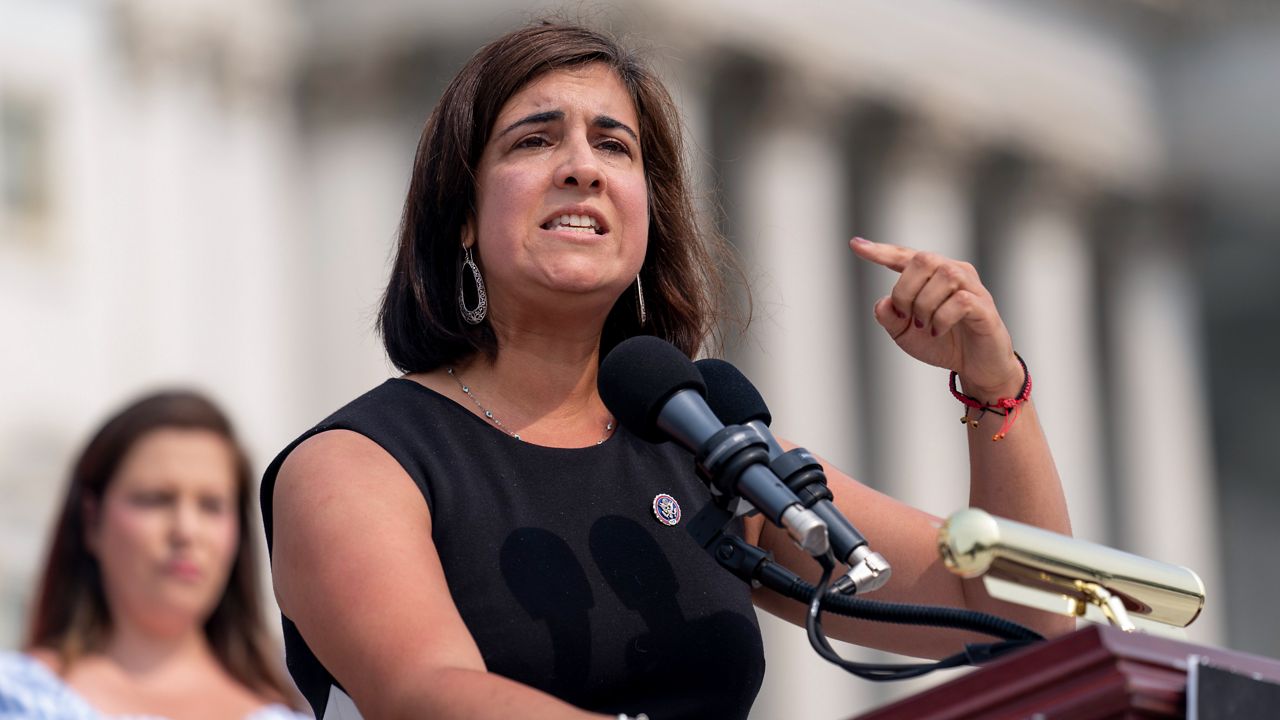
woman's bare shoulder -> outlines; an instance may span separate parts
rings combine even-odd
[[[370,438],[354,430],[340,429],[330,429],[313,435],[302,442],[285,458],[280,470],[280,478],[318,471],[337,465],[339,469],[350,464],[362,465],[372,462],[377,466],[385,464],[396,465],[390,454]]]
[[[351,430],[335,429],[316,434],[299,444],[284,460],[277,475],[273,495],[273,511],[276,516],[288,515],[295,504],[308,505],[315,502],[348,499],[377,503],[407,503],[413,508],[425,507],[424,498],[402,466],[383,448],[367,436]],[[370,492],[376,493],[376,497],[369,497]]]

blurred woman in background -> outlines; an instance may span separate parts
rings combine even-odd
[[[257,548],[248,516],[251,491],[248,461],[225,414],[204,396],[188,391],[170,391],[143,397],[114,416],[96,433],[76,461],[36,597],[25,653],[0,653],[0,718],[33,717],[88,718],[128,714],[177,718],[249,718],[267,720],[299,717],[287,705],[296,695],[277,668],[276,654],[264,629],[259,605]]]

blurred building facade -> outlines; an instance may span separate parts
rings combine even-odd
[[[966,504],[965,436],[943,372],[902,357],[871,317],[870,307],[893,283],[891,272],[855,263],[845,244],[852,234],[968,258],[981,270],[1037,380],[1035,394],[1064,481],[1077,535],[1197,570],[1208,584],[1210,602],[1190,639],[1280,657],[1280,625],[1269,619],[1269,599],[1280,581],[1259,553],[1280,540],[1280,492],[1266,450],[1280,424],[1274,331],[1280,290],[1267,280],[1280,261],[1280,148],[1270,119],[1280,114],[1280,17],[1260,4],[1051,2],[794,3],[646,0],[623,7],[573,5],[571,17],[611,29],[645,49],[682,105],[707,216],[742,252],[755,301],[752,329],[726,349],[769,398],[777,428],[873,486],[942,516]],[[483,42],[539,14],[511,0],[466,3],[246,0],[0,0],[0,519],[0,646],[14,647],[69,459],[104,414],[141,390],[175,382],[208,388],[233,411],[260,467],[295,434],[391,373],[372,328],[420,126],[451,73]],[[872,688],[815,658],[802,633],[765,619],[770,673],[753,717],[845,717],[912,688]]]

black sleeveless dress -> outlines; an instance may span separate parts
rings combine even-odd
[[[517,441],[450,400],[411,380],[393,378],[352,402],[291,443],[268,467],[260,491],[269,550],[272,537],[272,496],[276,475],[287,454],[307,437],[331,429],[353,430],[375,441],[400,464],[421,490],[432,515],[432,534],[452,596],[490,671],[547,692],[579,707],[606,714],[646,712],[652,720],[683,718],[746,718],[765,672],[761,639],[747,586],[724,570],[685,532],[688,522],[709,499],[708,490],[693,473],[691,456],[673,444],[651,445],[620,429],[601,445],[579,449],[548,448]],[[331,686],[340,687],[311,651],[293,623],[282,615],[288,670],[318,716],[323,717]],[[683,517],[675,527],[659,522],[652,508],[657,494],[673,496]]]

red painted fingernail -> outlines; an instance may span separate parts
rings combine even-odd
[[[924,324],[920,319],[916,318],[915,317],[914,322],[915,326],[919,329],[923,329],[924,325]]]

